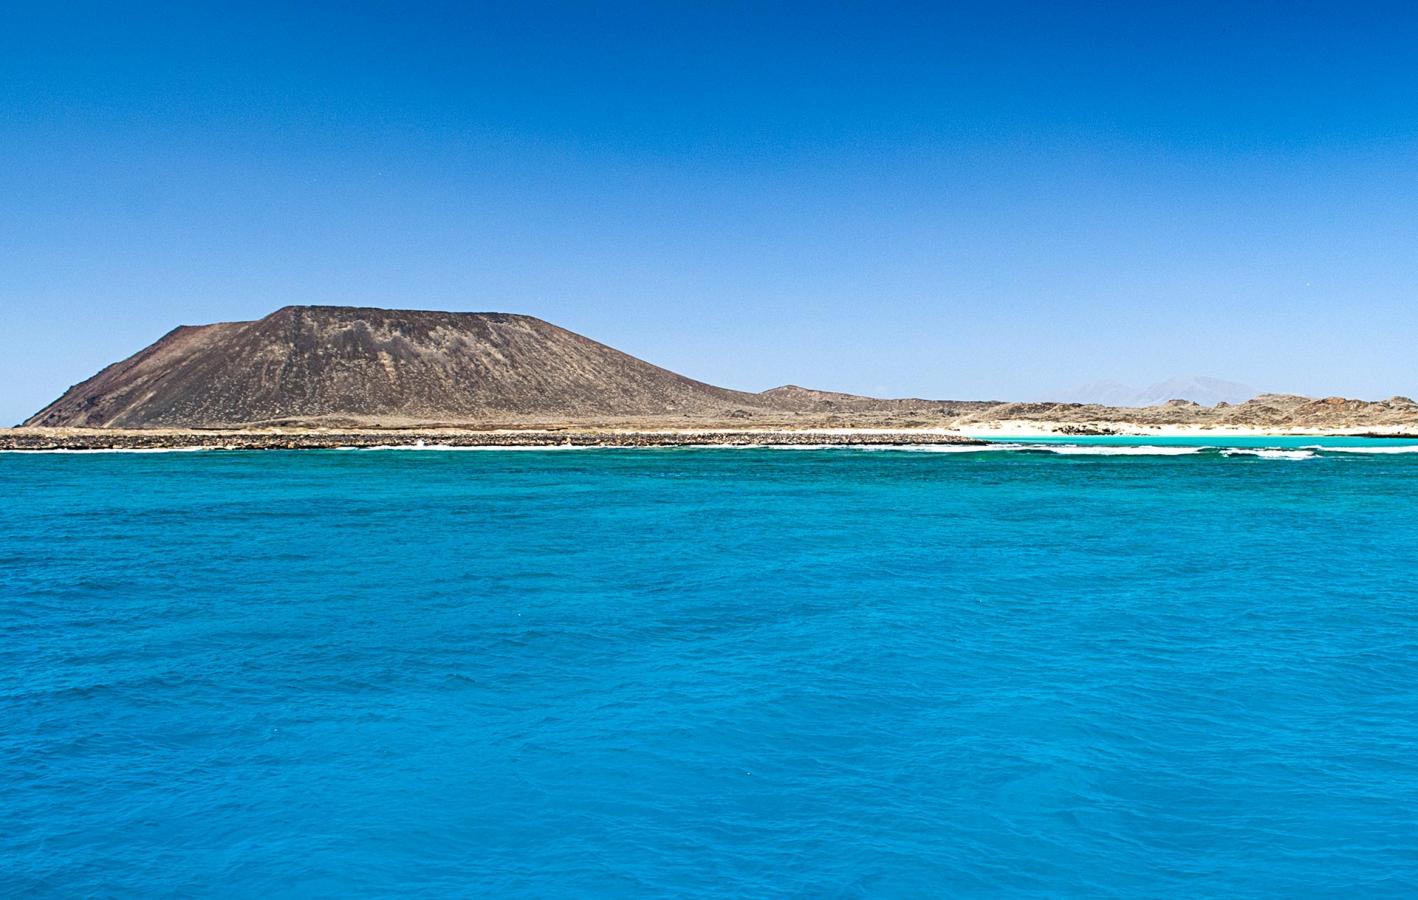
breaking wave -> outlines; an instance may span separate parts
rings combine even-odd
[[[1418,453],[1418,445],[1384,446],[1369,446],[1331,447],[1319,445],[1311,445],[1304,448],[1310,450],[1321,451],[1327,454],[1333,453],[1342,454],[1407,454]]]
[[[1062,455],[1132,456],[1176,456],[1196,454],[1205,449],[1201,447],[1148,445],[1136,446],[1076,445],[1027,445],[1021,449],[1043,450]]]
[[[1221,451],[1222,455],[1227,457],[1240,456],[1248,456],[1269,459],[1302,460],[1316,458],[1315,452],[1308,449],[1241,448],[1226,448]]]

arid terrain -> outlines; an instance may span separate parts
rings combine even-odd
[[[787,385],[758,393],[730,390],[687,378],[533,317],[500,313],[447,313],[348,307],[285,307],[258,321],[179,327],[147,348],[80,383],[15,429],[0,433],[0,448],[16,449],[185,446],[304,447],[432,443],[469,445],[956,442],[975,436],[1201,433],[1310,433],[1418,434],[1418,404],[1404,396],[1378,401],[1265,394],[1243,403],[1202,406],[1182,398],[1139,409],[1074,403],[881,399]]]

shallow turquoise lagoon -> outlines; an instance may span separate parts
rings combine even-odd
[[[1062,435],[1030,438],[1002,438],[996,435],[982,434],[974,436],[995,444],[1061,446],[1192,447],[1198,448],[1301,449],[1383,453],[1401,453],[1418,451],[1418,436],[1378,438],[1360,435],[1267,435],[1261,436],[1220,434],[1159,435],[1149,436],[1125,435],[1067,436]]]
[[[0,454],[0,894],[48,896],[565,896],[788,897],[1039,896],[1410,896],[1418,891],[1418,454],[1376,440],[1347,445],[1311,438],[1258,455],[1176,445],[1153,456],[1103,440],[1054,449],[957,451],[742,450]]]

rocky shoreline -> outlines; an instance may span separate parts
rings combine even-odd
[[[724,430],[696,432],[611,432],[505,431],[493,432],[424,430],[325,432],[195,431],[124,431],[17,428],[0,431],[0,450],[20,451],[151,450],[205,449],[218,450],[281,450],[396,447],[628,447],[886,445],[984,445],[985,441],[935,433],[834,433],[782,431]]]

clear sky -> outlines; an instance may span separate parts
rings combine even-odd
[[[1418,10],[1399,3],[825,3],[377,4],[5,3],[0,17],[0,421],[19,421],[74,383],[184,323],[254,318],[293,302],[529,312],[702,380],[754,391],[787,382],[884,395],[1033,399],[1102,377],[1142,384],[1173,375],[1208,374],[1269,389],[1375,398],[1418,393]]]

